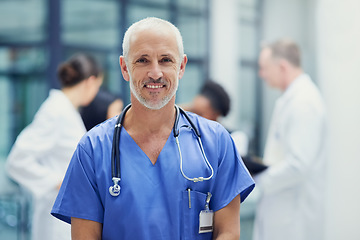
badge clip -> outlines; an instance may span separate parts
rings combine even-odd
[[[205,206],[205,210],[202,210],[199,215],[199,233],[204,233],[213,232],[213,211],[209,209],[209,203],[212,195],[209,191],[208,193]]]

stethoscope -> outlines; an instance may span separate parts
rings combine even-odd
[[[173,135],[175,138],[179,154],[180,160],[180,171],[184,178],[190,181],[197,182],[205,181],[210,180],[213,176],[214,172],[213,168],[207,158],[205,153],[201,139],[201,136],[198,130],[186,112],[182,109],[175,104],[176,116],[173,128]],[[183,161],[182,157],[181,150],[178,138],[180,131],[178,128],[180,113],[183,114],[191,126],[185,126],[192,130],[196,134],[198,144],[201,150],[202,156],[205,161],[208,168],[210,168],[211,172],[210,176],[206,177],[197,177],[191,178],[186,175],[183,171]],[[121,128],[126,113],[130,108],[132,104],[128,104],[124,109],[117,119],[114,131],[112,146],[111,158],[112,180],[114,185],[109,187],[109,191],[112,196],[118,196],[120,193],[120,185],[119,185],[121,178],[119,145]]]

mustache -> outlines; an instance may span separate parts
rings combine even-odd
[[[167,80],[166,82],[163,78],[155,79],[150,78],[143,83],[145,85],[152,83],[157,84],[162,84],[166,85],[167,84]]]

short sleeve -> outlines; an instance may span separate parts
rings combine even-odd
[[[212,202],[212,209],[216,211],[224,207],[230,203],[236,196],[240,194],[241,200],[243,202],[253,189],[255,187],[255,183],[250,175],[237,151],[236,147],[230,135],[223,127],[219,126],[220,130],[218,131],[219,135],[218,140],[218,168],[216,174],[216,180],[213,191],[214,192]]]
[[[90,220],[102,223],[103,221],[104,210],[95,179],[95,172],[92,158],[85,150],[83,146],[79,144],[72,158],[62,185],[52,210],[51,214],[57,218],[68,223],[71,223],[71,217],[73,217]]]

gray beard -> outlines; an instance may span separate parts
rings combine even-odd
[[[177,91],[178,87],[179,80],[177,80],[176,87],[176,88],[162,99],[161,100],[161,101],[157,103],[153,103],[148,101],[137,92],[133,83],[133,81],[131,75],[129,75],[130,77],[130,88],[131,92],[142,105],[149,109],[154,110],[158,110],[162,108],[169,103],[169,102],[175,95]]]

